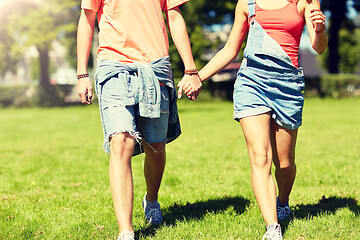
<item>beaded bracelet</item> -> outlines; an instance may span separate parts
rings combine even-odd
[[[315,29],[315,31],[318,35],[319,34],[325,31],[326,27],[324,24],[324,28],[321,30],[320,31]]]
[[[89,77],[89,73],[85,73],[87,74],[78,74],[77,76],[78,81],[79,80],[83,78]]]

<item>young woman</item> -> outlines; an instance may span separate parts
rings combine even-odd
[[[244,56],[234,88],[234,119],[240,122],[246,140],[252,171],[251,181],[254,194],[263,217],[267,226],[267,231],[262,239],[282,239],[281,229],[277,219],[286,219],[290,214],[288,200],[294,181],[296,173],[295,156],[295,148],[298,129],[302,122],[303,97],[305,85],[302,68],[298,66],[298,52],[301,35],[306,24],[313,49],[320,54],[325,51],[328,40],[325,31],[325,17],[321,11],[319,0],[255,0],[239,0],[236,7],[234,24],[226,44],[199,73],[201,80],[205,81],[233,61],[238,54],[245,38],[248,33],[247,45],[244,51]],[[276,167],[275,173],[278,189],[278,199],[276,195],[276,188],[271,172],[272,160]],[[192,88],[187,84],[184,88],[187,95],[192,94]]]

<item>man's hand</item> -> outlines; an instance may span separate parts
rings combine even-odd
[[[190,100],[196,100],[201,90],[202,84],[198,74],[188,75],[187,74],[183,76],[182,80],[178,83],[177,88],[178,86],[178,97],[179,99],[182,97],[182,93],[184,92]]]
[[[85,77],[87,78],[82,78],[78,80],[77,85],[77,93],[82,103],[89,105],[92,104],[91,102],[93,95],[93,90],[91,81],[89,77]]]

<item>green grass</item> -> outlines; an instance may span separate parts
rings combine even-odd
[[[108,180],[108,162],[102,149],[102,131],[97,106],[45,109],[0,109],[0,239],[116,239],[117,227]],[[179,106],[183,135],[167,147],[168,158],[166,170],[159,196],[163,211],[165,222],[157,228],[151,228],[146,225],[141,208],[141,200],[145,191],[141,156],[134,157],[133,164],[135,191],[133,224],[137,235],[141,239],[260,239],[266,229],[252,192],[250,181],[250,167],[245,143],[239,124],[232,120],[232,104],[228,102],[192,102],[181,99]],[[297,149],[297,159],[298,173],[290,201],[294,214],[294,218],[282,224],[285,239],[360,239],[360,98],[339,100],[325,99],[307,99],[304,112],[304,125],[300,128]]]

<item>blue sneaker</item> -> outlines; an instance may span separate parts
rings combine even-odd
[[[278,220],[284,220],[288,218],[289,218],[291,211],[288,203],[284,204],[280,203],[278,197],[277,198],[277,214]]]
[[[147,201],[146,198],[146,193],[143,199],[142,203],[145,213],[145,217],[151,225],[157,225],[161,223],[163,219],[162,212],[161,214],[160,203],[159,205],[158,201]]]

